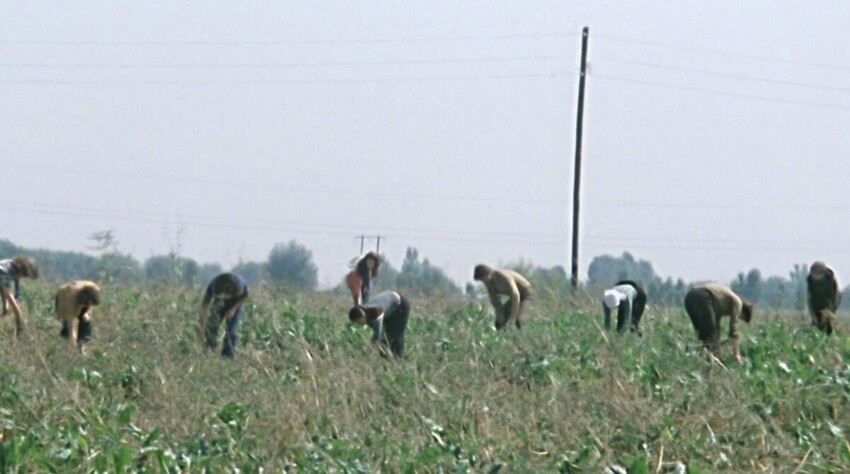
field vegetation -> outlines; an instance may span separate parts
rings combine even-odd
[[[28,281],[22,305],[28,320],[26,332],[16,341],[11,317],[0,318],[0,472],[538,472],[601,472],[615,464],[633,472],[672,472],[685,466],[689,472],[850,472],[850,361],[850,341],[844,320],[831,338],[814,331],[800,312],[758,311],[751,325],[741,324],[743,364],[733,363],[728,346],[720,362],[701,356],[695,335],[682,308],[649,307],[642,323],[643,337],[602,332],[600,310],[592,297],[540,290],[523,331],[495,332],[489,303],[458,297],[411,297],[413,308],[404,360],[382,359],[369,341],[370,331],[347,326],[348,295],[329,292],[297,292],[274,288],[255,288],[245,308],[236,360],[229,361],[203,349],[194,328],[201,291],[160,286],[104,286],[104,304],[95,310],[94,339],[82,357],[59,337],[59,323],[53,317],[52,285]]]

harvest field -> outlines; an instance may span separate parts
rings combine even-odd
[[[347,327],[348,295],[328,293],[297,294],[277,289],[255,289],[245,308],[235,362],[201,350],[194,328],[201,292],[160,287],[104,287],[104,304],[95,310],[94,340],[81,358],[59,336],[59,323],[53,318],[52,286],[37,282],[26,285],[23,307],[28,319],[27,332],[15,343],[11,316],[0,319],[0,354],[0,472],[277,472],[599,472],[614,464],[635,472],[672,472],[680,461],[692,472],[850,472],[850,402],[850,339],[843,319],[832,338],[813,331],[800,313],[779,314],[757,308],[752,325],[741,324],[743,364],[733,363],[727,346],[723,366],[699,356],[694,332],[682,308],[648,308],[641,325],[645,336],[602,334],[600,308],[587,294],[574,299],[540,291],[522,331],[495,332],[488,303],[451,298],[414,298],[404,361],[381,359],[369,341],[370,330]]]

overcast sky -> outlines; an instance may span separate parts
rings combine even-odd
[[[241,261],[265,261],[273,244],[294,240],[312,250],[322,285],[336,284],[361,245],[355,235],[382,236],[381,251],[398,267],[410,245],[460,283],[469,282],[475,263],[505,264],[523,259],[544,266],[563,265],[569,272],[575,123],[581,29],[590,26],[590,72],[587,79],[580,247],[580,278],[595,255],[627,252],[652,262],[657,274],[689,280],[731,280],[740,271],[756,267],[766,275],[787,275],[793,264],[825,259],[840,274],[850,266],[850,153],[850,2],[824,1],[466,1],[104,2],[42,2],[0,1],[0,101],[1,237],[27,247],[89,252],[92,232],[113,228],[121,249],[141,260],[174,250],[202,262],[217,262],[227,268]]]

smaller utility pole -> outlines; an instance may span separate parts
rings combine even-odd
[[[355,240],[360,240],[360,255],[362,255],[364,251],[364,245],[366,239],[376,239],[377,243],[377,248],[376,250],[379,254],[380,250],[380,245],[382,238],[385,238],[385,236],[377,235],[371,235],[360,234],[362,235],[354,236]]]

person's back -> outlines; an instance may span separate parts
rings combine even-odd
[[[367,304],[355,305],[349,312],[349,319],[353,322],[368,325],[373,331],[372,341],[374,342],[388,345],[393,355],[400,358],[403,354],[404,348],[404,336],[410,312],[410,301],[396,291],[385,291],[372,296]]]
[[[638,295],[637,291],[634,286],[627,284],[618,284],[610,289],[605,291],[602,298],[604,318],[604,325],[606,330],[610,330],[611,320],[611,311],[616,309],[617,315],[617,331],[621,333],[625,331],[628,325],[634,331],[638,331],[633,314],[633,308],[634,302]]]
[[[526,304],[532,297],[531,285],[526,278],[517,272],[507,269],[501,269],[495,270],[484,264],[477,264],[473,272],[473,279],[483,283],[488,292],[489,298],[496,314],[496,329],[503,329],[510,319],[514,319],[517,328],[522,329],[522,317]],[[508,301],[503,304],[500,296],[509,296]]]
[[[750,303],[744,301],[726,285],[715,283],[710,283],[693,287],[685,296],[685,308],[699,338],[707,349],[719,357],[720,351],[720,319],[724,316],[729,316],[729,338],[732,343],[733,353],[736,360],[741,361],[736,325],[739,318],[748,324],[752,318],[753,308]]]
[[[812,314],[817,314],[822,310],[827,309],[833,312],[837,310],[840,293],[838,289],[838,284],[833,271],[826,266],[823,262],[814,262],[807,278],[807,287],[809,307]]]
[[[637,291],[632,285],[624,284],[620,284],[613,287],[612,289],[622,294],[627,298],[629,302],[633,302],[637,296]]]

